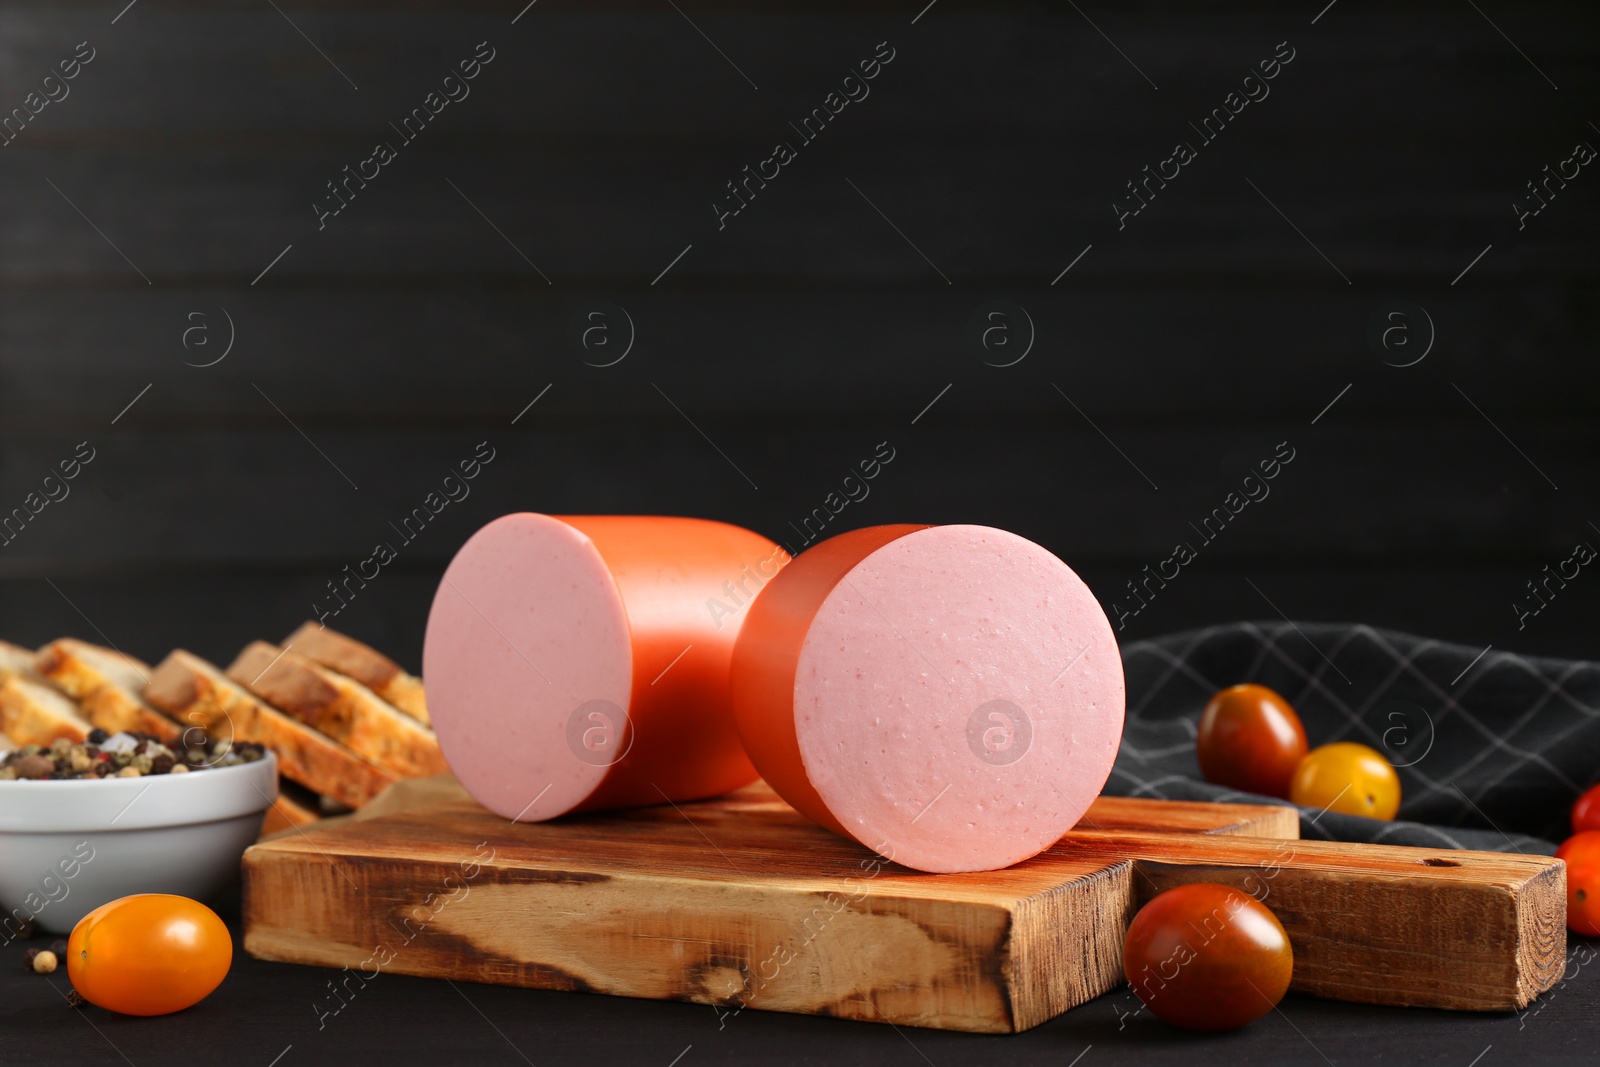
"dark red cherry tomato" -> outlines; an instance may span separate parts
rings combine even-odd
[[[1600,785],[1596,785],[1582,794],[1574,804],[1571,814],[1572,831],[1576,833],[1587,831],[1600,831]]]
[[[1265,686],[1244,683],[1221,690],[1206,705],[1197,730],[1196,751],[1202,773],[1208,782],[1243,791],[1287,799],[1292,776],[1308,749],[1306,733],[1296,712],[1282,696]]]
[[[1241,891],[1220,884],[1192,883],[1160,893],[1142,908],[1131,923],[1125,942],[1124,972],[1136,995],[1159,1017],[1172,1024],[1195,1030],[1219,1031],[1241,1027],[1271,1010],[1289,989],[1294,959],[1287,935],[1278,919],[1266,906]]]

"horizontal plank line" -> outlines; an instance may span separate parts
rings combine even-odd
[[[1508,544],[1504,547],[1443,555],[1430,549],[1369,553],[1279,549],[1268,552],[1230,551],[1208,547],[1204,571],[1214,577],[1268,571],[1333,575],[1350,570],[1421,575],[1482,572],[1476,583],[1492,591],[1501,570],[1514,576],[1549,562],[1549,553],[1522,544]],[[209,576],[223,574],[241,579],[271,580],[299,577],[321,580],[338,573],[342,567],[372,550],[351,545],[346,551],[331,549],[324,553],[277,559],[243,555],[229,557],[168,559],[128,556],[73,557],[0,557],[0,583],[44,582],[46,578],[66,580],[99,579],[138,581],[184,575]],[[1089,549],[1074,549],[1071,564],[1079,570],[1134,573],[1162,552],[1158,548],[1146,553]],[[383,574],[435,580],[453,556],[457,544],[432,553],[411,549],[383,567]]]
[[[1206,269],[1204,275],[1180,270],[1150,269],[1148,262],[1102,260],[1094,273],[1074,277],[1074,294],[1113,292],[1224,294],[1237,298],[1241,289],[1260,294],[1300,293],[1326,298],[1325,265],[1320,271],[1265,263],[1257,270]],[[344,293],[426,293],[430,295],[541,294],[549,289],[544,282],[526,274],[470,271],[404,274],[335,269],[322,273],[298,273],[281,263],[261,288],[269,296]],[[947,295],[928,286],[926,274],[909,269],[894,277],[863,277],[837,271],[822,277],[822,267],[810,274],[762,274],[745,270],[724,274],[699,268],[690,283],[672,286],[676,293],[871,294]],[[25,293],[146,292],[148,286],[108,270],[26,272],[0,269],[0,284],[9,296]],[[1548,247],[1536,258],[1515,264],[1516,277],[1495,280],[1500,292],[1547,292],[1551,279],[1580,286],[1600,280],[1593,256],[1575,242],[1570,246],[1570,262],[1559,262]],[[247,287],[239,269],[145,271],[164,290],[231,293]],[[574,274],[562,270],[563,290],[570,295],[592,290],[610,295],[647,292],[648,263],[633,271],[619,269],[616,274]],[[1025,270],[987,273],[963,272],[963,284],[972,290],[1007,289],[1012,294],[1050,294],[1049,276]],[[1386,269],[1357,262],[1353,265],[1373,285],[1433,282],[1440,269],[1459,270],[1459,257],[1442,256],[1409,269]]]
[[[478,435],[516,413],[498,406],[458,410],[418,409],[311,411],[291,407],[284,409],[303,427],[339,437],[405,437],[419,433]],[[879,427],[901,421],[905,412],[886,403],[857,409],[757,407],[744,396],[737,411],[702,406],[698,421],[736,433],[765,438],[775,432],[832,427]],[[239,408],[197,415],[135,409],[118,427],[124,436],[206,437],[217,441],[293,433],[277,418],[265,418],[241,401]],[[677,433],[684,424],[651,408],[647,393],[634,392],[626,397],[638,404],[622,405],[609,393],[605,410],[542,409],[540,420],[516,427],[505,437],[586,433],[616,438],[615,418],[626,411],[631,429]],[[1378,410],[1352,409],[1342,415],[1335,433],[1344,438],[1361,437],[1378,430],[1447,429],[1483,425],[1476,415],[1442,400],[1437,407],[1412,406]],[[1132,433],[1167,436],[1214,430],[1216,404],[1202,397],[1192,407],[1138,408],[1096,407],[1099,422]],[[1562,435],[1584,440],[1600,440],[1600,402],[1580,404],[1496,408],[1500,421],[1543,437]],[[982,411],[941,408],[940,423],[946,430],[993,427],[998,424],[1079,436],[1081,429],[1046,402],[1029,402],[1029,406],[988,406]],[[7,411],[1,403],[0,444],[52,439],[101,428],[113,409],[77,411],[54,418]],[[1270,412],[1256,415],[1231,415],[1229,424],[1240,432],[1283,426]]]
[[[610,128],[604,133],[539,127],[540,112],[503,107],[483,113],[491,118],[462,118],[464,124],[429,134],[427,143],[411,150],[421,156],[465,149],[491,156],[521,154],[548,157],[565,153],[616,156],[661,151],[725,152],[731,148],[765,147],[771,131],[752,120],[748,126],[724,125],[663,134],[660,127]],[[289,151],[351,152],[353,140],[364,148],[371,126],[352,119],[344,125],[308,130],[273,129],[242,130],[237,126],[178,129],[129,125],[51,129],[30,127],[6,147],[12,156],[101,150],[137,154],[153,151],[233,152],[276,155]],[[909,110],[894,127],[830,132],[830,143],[916,148],[930,153],[966,143],[991,146],[997,133],[1012,127],[1021,132],[1038,129],[1038,115],[1007,122],[1005,114],[975,110],[968,115],[934,121]],[[1441,151],[1472,155],[1461,146],[1463,137],[1483,130],[1484,115],[1475,111],[1456,126],[1440,122],[1403,139],[1353,126],[1339,130],[1341,143],[1357,153],[1384,148],[1431,158]],[[1541,144],[1552,135],[1570,133],[1570,125],[1556,116],[1497,129],[1497,145],[1507,148]],[[1109,121],[1077,129],[1078,146],[1114,148],[1126,137],[1126,125]],[[1318,139],[1302,132],[1308,116],[1302,111],[1295,119],[1269,120],[1262,132],[1280,142],[1284,136],[1301,136],[1312,146]],[[1312,104],[1311,119],[1341,116],[1335,107]],[[1280,143],[1271,148],[1252,146],[1257,152],[1282,151]],[[277,119],[280,112],[261,112],[260,119]],[[527,120],[518,126],[504,126],[505,119]],[[796,96],[795,107],[809,103],[808,97]],[[1493,70],[1482,69],[1482,77],[1493,77]]]

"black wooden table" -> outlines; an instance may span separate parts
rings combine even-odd
[[[1124,640],[1265,613],[1370,623],[1498,649],[1587,658],[1600,655],[1599,578],[1578,576],[1529,618],[1526,585],[1600,532],[1594,243],[1600,229],[1595,166],[1534,198],[1526,185],[1600,137],[1594,6],[1563,0],[1238,3],[715,0],[218,0],[0,1],[0,115],[16,115],[0,149],[0,518],[25,513],[0,535],[0,638],[34,646],[70,633],[156,660],[177,645],[226,663],[250,639],[280,639],[328,600],[329,586],[389,540],[400,553],[329,621],[416,668],[428,603],[449,556],[481,523],[512,510],[702,514],[792,541],[858,461],[886,442],[897,458],[825,531],[886,522],[978,522],[1019,531],[1067,559],[1109,605],[1218,506],[1252,462],[1289,440],[1295,464],[1118,634]],[[1294,997],[1241,1033],[1203,1038],[1174,1032],[1115,993],[1021,1036],[988,1038],[747,1011],[721,1029],[712,1008],[381,977],[319,1027],[329,973],[243,959],[212,999],[171,1019],[138,1020],[64,1006],[65,977],[24,974],[16,946],[0,950],[0,1063],[565,1063],[1078,1064],[1594,1062],[1598,962],[1580,945],[1568,981],[1520,1018],[1371,1008]],[[482,475],[409,538],[396,530],[484,440],[497,451]],[[797,125],[885,45],[895,58],[813,138]],[[416,135],[400,126],[480,46],[495,56]],[[1161,166],[1182,138],[1200,153],[1131,216],[1128,183]],[[728,183],[761,166],[782,139],[799,153],[732,215]],[[329,183],[363,167],[385,138],[399,150],[332,215]],[[1228,105],[1228,95],[1282,49],[1295,52],[1259,101]],[[95,455],[67,488],[43,480],[82,446]],[[1196,128],[1220,107],[1240,110],[1214,138]]]

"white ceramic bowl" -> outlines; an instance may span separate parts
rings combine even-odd
[[[41,930],[67,934],[88,911],[122,896],[146,892],[173,893],[205,901],[239,874],[242,852],[259,837],[265,812],[277,796],[277,759],[270,751],[259,761],[183,774],[85,780],[0,780],[0,944],[14,938],[19,919],[31,916]]]

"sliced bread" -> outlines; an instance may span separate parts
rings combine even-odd
[[[445,772],[446,768],[434,731],[394,708],[360,683],[320,666],[295,652],[260,641],[248,645],[228,668],[225,674],[271,705],[344,744],[362,756],[401,777],[419,777]]]
[[[36,677],[33,667],[34,652],[24,647],[0,640],[0,673],[13,672]]]
[[[212,737],[261,743],[278,754],[280,773],[317,793],[331,797],[349,807],[357,809],[397,779],[396,775],[377,766],[305,724],[267,705],[205,660],[182,649],[173,651],[153,672],[143,692],[146,699],[181,723],[203,726]]]
[[[321,666],[345,675],[365,686],[392,705],[426,725],[431,725],[421,678],[408,673],[392,660],[363,643],[328,628],[320,623],[308,621],[282,642],[281,647],[288,648]]]
[[[0,732],[17,746],[31,744],[48,745],[61,738],[76,742],[86,738],[93,725],[81,715],[76,704],[33,670],[34,653],[28,649],[0,641]]]
[[[265,814],[261,833],[262,837],[295,827],[300,827],[317,821],[320,817],[319,813],[307,803],[281,791]]]
[[[125,654],[70,638],[57,640],[41,648],[34,658],[34,670],[79,702],[87,719],[95,726],[114,734],[123,731],[139,731],[150,734],[169,744],[178,743],[182,728],[146,701],[141,694],[150,673],[149,666]]]

